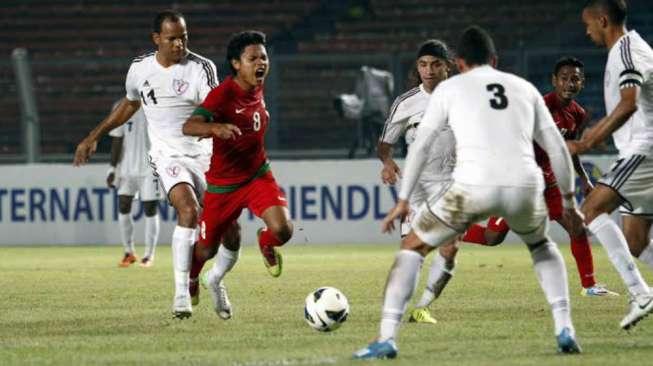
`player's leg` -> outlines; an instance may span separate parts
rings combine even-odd
[[[514,232],[520,236],[530,251],[534,269],[539,283],[551,308],[552,315],[554,322],[554,330],[558,345],[558,352],[565,353],[579,353],[580,349],[575,340],[575,332],[571,317],[567,275],[564,260],[557,246],[548,236],[548,220],[546,206],[542,195],[537,189],[523,188],[511,188],[512,194],[505,194],[515,203],[514,210],[509,210],[506,219]]]
[[[134,239],[134,224],[131,212],[132,203],[134,196],[132,195],[118,195],[118,209],[119,213],[118,215],[119,229],[124,252],[123,259],[118,263],[119,267],[127,267],[139,260],[135,254]]]
[[[274,277],[278,277],[282,274],[283,262],[282,257],[278,247],[283,245],[291,239],[293,232],[293,225],[291,221],[285,197],[270,171],[264,175],[256,179],[243,188],[243,194],[248,207],[253,213],[264,221],[265,227],[258,230],[257,234],[258,240],[259,248],[263,256],[263,260],[269,274]]]
[[[652,223],[651,218],[629,215],[623,215],[623,222],[624,234],[628,242],[630,250],[633,256],[637,258],[644,263],[650,268],[653,269],[653,240],[650,239],[649,235]]]
[[[620,275],[629,292],[635,301],[632,303],[631,310],[624,318],[620,324],[621,328],[628,329],[648,315],[653,309],[653,298],[650,293],[650,289],[644,280],[632,257],[626,240],[622,232],[614,221],[610,218],[609,213],[615,210],[623,201],[617,192],[603,183],[605,178],[607,182],[612,181],[614,170],[601,180],[601,184],[597,185],[586,198],[581,207],[588,228],[602,244],[608,254],[609,259]]]
[[[142,179],[139,192],[143,206],[145,217],[145,251],[140,263],[142,267],[150,267],[153,263],[160,230],[160,222],[158,212],[158,204],[161,197],[160,188],[158,178],[151,174]]]
[[[171,243],[173,260],[175,287],[175,299],[173,307],[173,314],[180,318],[189,317],[192,313],[191,299],[189,291],[189,286],[191,263],[191,259],[196,238],[196,230],[200,208],[197,198],[191,185],[187,183],[179,183],[172,188],[168,194],[168,198],[175,209],[178,217],[177,224],[174,229]]]
[[[491,246],[495,246],[502,243],[510,230],[510,228],[504,219],[500,217],[490,217],[488,220],[487,227],[477,224],[472,225],[464,234],[461,240],[465,242]]]
[[[455,258],[458,251],[457,240],[455,239],[448,243],[439,247],[439,249],[432,261],[429,271],[426,286],[419,301],[416,303],[415,307],[410,313],[409,322],[428,323],[435,324],[436,320],[433,318],[428,310],[428,306],[438,298],[452,277],[454,273],[456,262]]]

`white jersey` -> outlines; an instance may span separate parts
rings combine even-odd
[[[143,109],[148,122],[148,131],[151,145],[150,154],[168,157],[210,155],[212,150],[211,139],[205,139],[199,142],[196,137],[184,136],[182,132],[182,125],[213,88],[217,87],[218,82],[215,66],[212,61],[191,52],[181,62],[165,68],[156,59],[156,51],[134,59],[127,74],[126,85],[127,99],[132,101],[140,100]]]
[[[620,38],[609,51],[604,78],[604,94],[606,110],[608,114],[612,113],[621,99],[620,90],[624,88],[639,86],[641,91],[637,102],[638,110],[631,116],[629,120],[613,133],[613,138],[621,158],[636,154],[653,156],[653,50],[640,36],[636,31],[631,30]]]
[[[131,118],[128,122],[116,128],[109,132],[110,136],[123,138],[121,155],[116,172],[118,177],[139,177],[148,176],[153,173],[148,161],[148,153],[150,146],[149,140],[147,134],[147,122],[142,107]]]
[[[418,139],[425,150],[430,139],[429,135],[435,133],[448,123],[451,128],[456,140],[456,166],[453,172],[454,181],[470,185],[517,187],[544,187],[542,172],[535,162],[533,143],[535,134],[550,128],[556,128],[542,97],[534,86],[525,80],[514,75],[496,70],[487,65],[477,67],[465,73],[457,75],[440,83],[431,96],[427,109],[417,131]],[[415,184],[416,168],[410,166],[413,161],[420,161],[409,155],[400,197],[405,200],[410,194]],[[555,131],[556,146],[562,149],[564,144],[557,130],[548,130]]]
[[[396,98],[392,106],[381,137],[381,142],[393,145],[403,136],[409,148],[415,140],[415,133],[427,107],[430,96],[420,83],[420,85],[408,91]],[[422,173],[422,178],[430,182],[450,180],[452,171],[455,164],[455,139],[449,126],[444,126],[437,136],[437,140],[431,146],[426,165]]]

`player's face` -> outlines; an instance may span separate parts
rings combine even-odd
[[[448,77],[449,69],[449,64],[446,60],[429,55],[424,55],[417,59],[416,66],[421,80],[427,89],[432,90],[442,81]]]
[[[569,101],[576,97],[583,88],[584,77],[581,69],[573,66],[564,66],[559,69],[557,74],[553,76],[552,81],[556,95],[562,100]]]
[[[161,23],[161,33],[153,33],[153,39],[158,48],[159,54],[167,60],[175,63],[181,61],[182,58],[186,56],[187,50],[188,35],[186,27],[185,21],[183,18],[178,21],[174,21],[167,19]]]
[[[605,44],[603,33],[604,25],[606,18],[600,14],[595,10],[589,8],[585,8],[582,13],[582,20],[585,26],[586,30],[586,35],[589,36],[593,43],[599,46],[604,46]]]
[[[269,70],[269,62],[265,46],[258,44],[253,44],[247,46],[242,53],[239,60],[232,60],[232,64],[237,72],[237,78],[244,83],[250,88],[255,88],[263,84]]]

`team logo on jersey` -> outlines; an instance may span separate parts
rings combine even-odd
[[[143,85],[143,87],[150,87],[150,85],[148,81],[146,80]]]
[[[185,93],[189,86],[188,82],[182,79],[173,79],[173,88],[175,92],[177,95],[181,95]]]
[[[175,166],[171,166],[166,168],[166,170],[169,176],[173,177],[177,177],[179,175],[181,168],[180,166],[176,165]]]

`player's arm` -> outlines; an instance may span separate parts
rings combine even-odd
[[[573,154],[581,154],[595,147],[628,121],[631,116],[638,110],[637,103],[640,91],[639,83],[632,86],[620,89],[620,100],[613,112],[599,121],[594,127],[587,129],[579,141],[572,141],[568,142],[570,150]]]
[[[107,186],[110,188],[114,188],[115,174],[115,169],[120,159],[122,152],[124,137],[120,137],[114,136],[112,139],[111,152],[110,163],[110,167],[107,173]]]
[[[89,158],[96,150],[99,139],[113,129],[127,122],[140,107],[140,100],[130,100],[124,97],[120,102],[103,121],[102,121],[78,144],[75,153],[73,164],[77,166],[87,162]]]
[[[379,158],[383,164],[383,168],[381,174],[382,182],[385,184],[395,184],[397,180],[401,173],[399,167],[396,163],[392,157],[393,153],[393,144],[388,143],[380,141],[377,146],[377,154]]]
[[[225,123],[212,123],[213,113],[201,106],[196,109],[188,120],[182,125],[182,134],[190,136],[196,136],[202,138],[206,138],[214,136],[224,140],[233,139],[242,134],[239,128],[233,124]]]
[[[575,209],[576,203],[574,199],[574,181],[571,156],[566,146],[563,138],[555,124],[552,117],[541,96],[536,93],[535,112],[535,128],[533,138],[538,145],[544,149],[549,157],[554,174],[556,178],[563,197],[563,203],[565,207]]]

